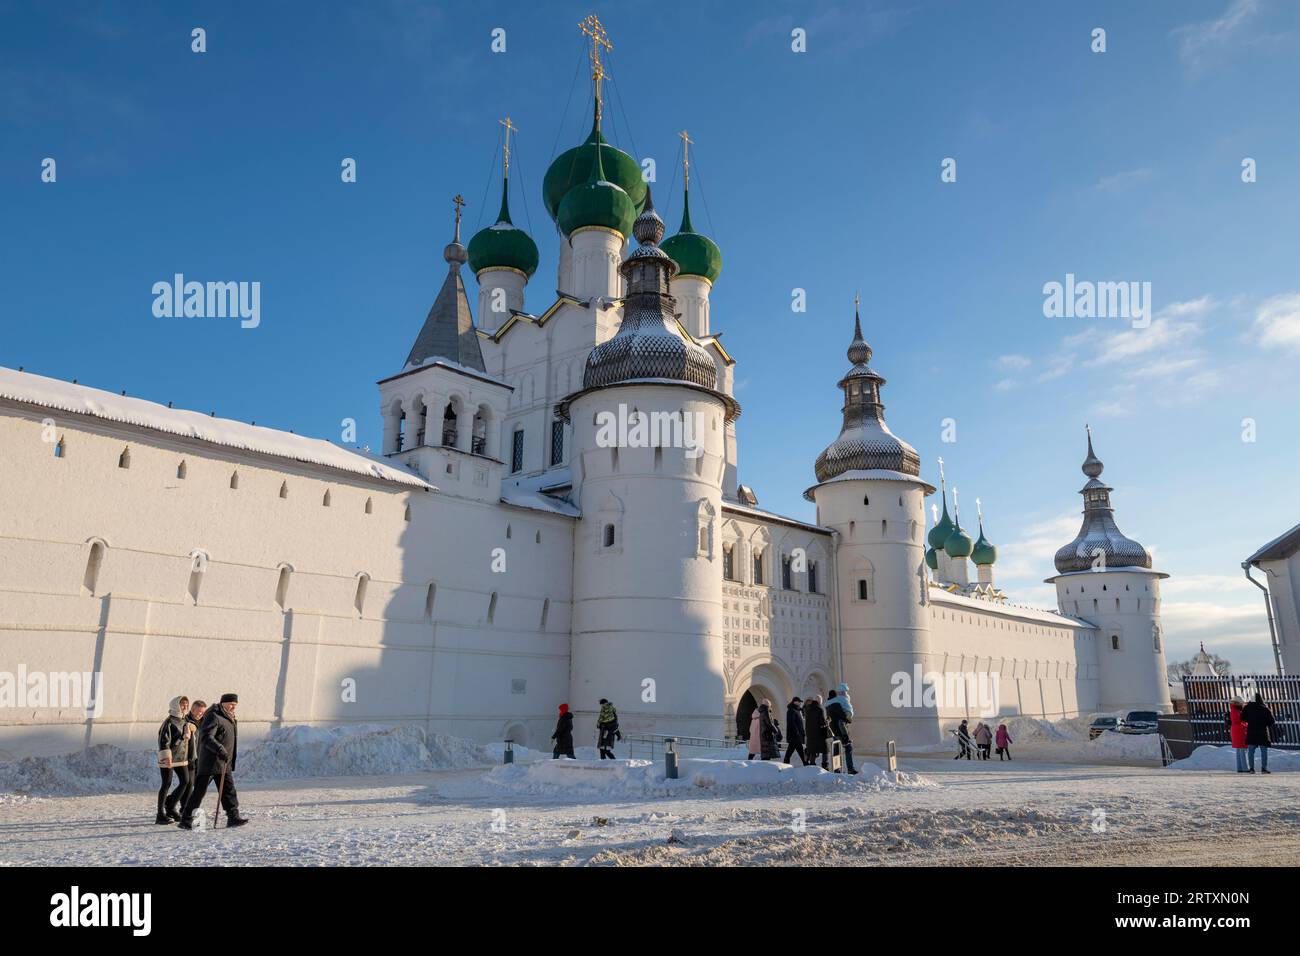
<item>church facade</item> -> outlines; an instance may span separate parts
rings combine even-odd
[[[510,220],[508,139],[498,220],[462,245],[458,213],[443,284],[405,362],[377,383],[384,445],[374,454],[9,369],[0,369],[0,657],[0,753],[53,752],[101,742],[146,748],[171,696],[206,699],[236,689],[246,734],[285,724],[417,723],[431,731],[546,748],[559,702],[574,709],[578,744],[593,743],[599,698],[618,705],[623,731],[722,737],[745,725],[756,701],[822,694],[843,680],[852,687],[858,745],[937,743],[958,719],[1023,714],[1060,717],[1096,710],[1169,709],[1160,620],[1159,580],[1147,550],[1120,534],[1089,436],[1082,530],[1056,556],[1057,610],[1014,606],[994,583],[995,547],[966,533],[942,490],[942,518],[929,524],[919,454],[885,425],[880,377],[856,316],[844,379],[841,431],[815,463],[813,523],[768,511],[738,478],[734,357],[723,347],[710,313],[710,292],[721,276],[722,252],[692,225],[688,177],[681,227],[668,239],[636,160],[604,140],[598,70],[591,135],[551,163],[542,199],[563,236],[554,301],[540,314],[524,311],[524,293],[540,262],[535,242]],[[53,692],[85,674],[95,700]],[[465,271],[477,280],[477,308],[471,309]]]

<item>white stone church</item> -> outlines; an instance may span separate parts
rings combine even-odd
[[[626,732],[727,736],[763,697],[777,705],[849,683],[857,745],[937,743],[960,718],[982,716],[977,697],[908,693],[910,684],[953,675],[994,686],[993,713],[1057,717],[1104,709],[1169,709],[1160,620],[1160,579],[1145,548],[1120,534],[1089,438],[1082,529],[1056,556],[1057,611],[1014,606],[994,584],[995,550],[981,532],[974,542],[942,501],[942,519],[928,527],[919,455],[884,424],[881,385],[859,323],[852,332],[839,433],[815,463],[815,524],[768,511],[738,478],[734,358],[722,345],[709,308],[722,253],[691,224],[688,180],[681,228],[668,239],[636,160],[604,140],[598,65],[592,134],[550,165],[542,199],[563,236],[554,302],[537,315],[524,310],[524,291],[539,263],[535,242],[510,222],[508,144],[499,220],[461,245],[458,208],[445,279],[407,357],[378,382],[384,447],[376,454],[10,369],[0,370],[0,754],[55,752],[103,742],[148,749],[170,698],[239,692],[245,735],[283,724],[416,723],[434,732],[548,748],[558,703],[574,708],[578,746],[594,743],[597,700],[613,700]],[[52,693],[65,675],[102,674],[94,709]],[[477,309],[472,312],[463,274],[467,263],[478,284]],[[829,387],[818,419],[833,436]]]

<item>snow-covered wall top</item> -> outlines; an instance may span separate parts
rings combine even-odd
[[[186,410],[169,408],[156,403],[0,366],[0,398],[150,429],[227,447],[323,466],[387,481],[434,490],[434,486],[412,472],[326,441]]]

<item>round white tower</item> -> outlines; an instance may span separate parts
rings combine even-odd
[[[1094,453],[1089,429],[1087,456],[1081,468],[1089,480],[1080,492],[1084,499],[1083,523],[1075,539],[1057,552],[1054,563],[1059,574],[1047,581],[1055,584],[1061,613],[1087,620],[1098,628],[1096,650],[1099,679],[1099,708],[1103,710],[1146,710],[1171,712],[1160,610],[1160,581],[1169,575],[1152,569],[1151,555],[1141,544],[1123,535],[1116,525],[1110,494],[1113,489],[1099,479],[1105,467]]]
[[[578,741],[593,740],[598,699],[607,697],[618,707],[622,730],[721,737],[724,705],[720,519],[725,426],[740,411],[733,399],[717,390],[715,365],[705,350],[672,330],[673,303],[668,283],[677,266],[658,248],[664,227],[649,198],[633,229],[639,246],[620,267],[628,288],[621,325],[614,337],[592,349],[585,367],[583,389],[565,399],[558,412],[573,424],[574,484],[582,513],[574,540],[574,606],[569,704],[576,714]]]
[[[911,688],[916,666],[925,667],[929,648],[930,616],[925,547],[924,498],[936,490],[920,478],[920,457],[910,445],[893,435],[884,421],[880,390],[885,380],[868,365],[872,352],[862,336],[860,321],[855,313],[855,335],[847,353],[853,368],[838,383],[844,393],[843,424],[839,437],[819,456],[815,467],[819,483],[804,494],[817,505],[817,523],[837,531],[836,571],[841,681],[848,683],[856,715],[851,736],[857,746],[881,747],[890,738],[901,744],[927,744],[939,741],[938,711],[914,695],[893,693],[903,680]]]

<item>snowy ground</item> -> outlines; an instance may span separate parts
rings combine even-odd
[[[249,774],[240,776],[241,806],[253,823],[236,831],[187,832],[152,824],[152,791],[111,774],[80,778],[77,797],[47,795],[70,785],[67,766],[0,764],[0,865],[197,865],[217,859],[228,865],[482,865],[978,864],[1300,864],[1300,773],[1246,776],[1219,769],[1233,754],[1206,750],[1180,769],[1162,769],[1155,761],[1081,764],[1033,755],[1049,745],[1028,743],[1012,763],[952,760],[948,755],[904,756],[896,777],[866,765],[858,778],[728,759],[730,752],[684,761],[681,781],[664,781],[661,761],[582,761],[562,766],[523,750],[515,767],[465,766],[499,759],[494,750],[400,729],[329,732],[292,728],[268,749],[250,749]],[[411,766],[413,772],[364,774],[369,769]],[[1272,753],[1274,770],[1300,762]],[[21,778],[27,791],[12,792]]]

